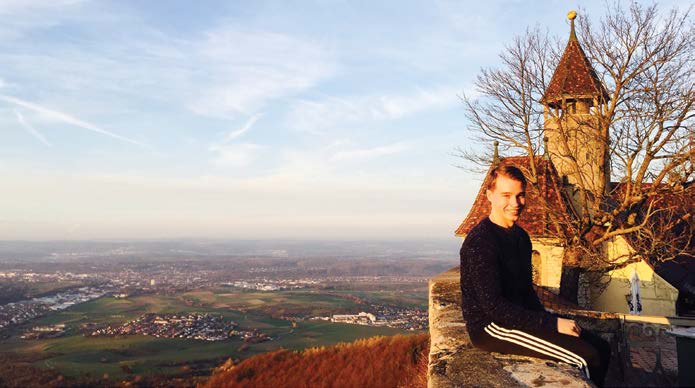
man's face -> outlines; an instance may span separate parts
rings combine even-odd
[[[486,190],[487,198],[491,204],[491,209],[490,218],[492,222],[504,227],[511,227],[519,217],[525,205],[525,189],[520,181],[515,180],[503,175],[498,175],[495,186],[493,190]]]

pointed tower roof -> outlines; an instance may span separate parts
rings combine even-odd
[[[609,99],[608,93],[599,80],[594,70],[580,45],[575,33],[574,22],[576,15],[576,11],[571,11],[567,14],[571,24],[571,28],[569,40],[563,54],[547,88],[542,101],[552,106],[557,102],[565,98],[576,98],[601,97],[605,100]]]

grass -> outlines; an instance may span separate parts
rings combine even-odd
[[[209,342],[181,339],[167,339],[142,336],[133,336],[109,338],[104,337],[100,338],[73,336],[49,341],[44,350],[54,356],[38,362],[37,366],[55,368],[67,376],[77,376],[85,374],[100,376],[107,372],[111,377],[121,378],[128,374],[120,367],[126,365],[131,368],[134,374],[161,374],[163,369],[176,369],[185,364],[208,361],[209,367],[219,364],[220,358],[234,357],[234,353],[241,344],[241,339],[218,342]]]
[[[428,297],[427,284],[411,283],[389,283],[389,284],[377,287],[372,287],[356,290],[349,285],[341,284],[336,289],[331,291],[334,295],[350,296],[354,296],[372,303],[389,304],[427,309]]]

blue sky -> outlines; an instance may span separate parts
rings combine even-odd
[[[568,32],[566,12],[580,5],[594,20],[603,13],[604,1],[247,1],[160,1],[0,0],[0,170],[3,180],[0,202],[0,239],[217,238],[449,238],[471,205],[482,177],[453,167],[461,161],[452,155],[454,148],[469,143],[464,114],[458,95],[470,91],[480,67],[497,65],[500,49],[528,27],[537,25],[564,39]]]

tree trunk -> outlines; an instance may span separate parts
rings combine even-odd
[[[560,288],[560,296],[568,301],[573,303],[578,304],[579,280],[581,270],[578,266],[563,265],[561,277]]]

